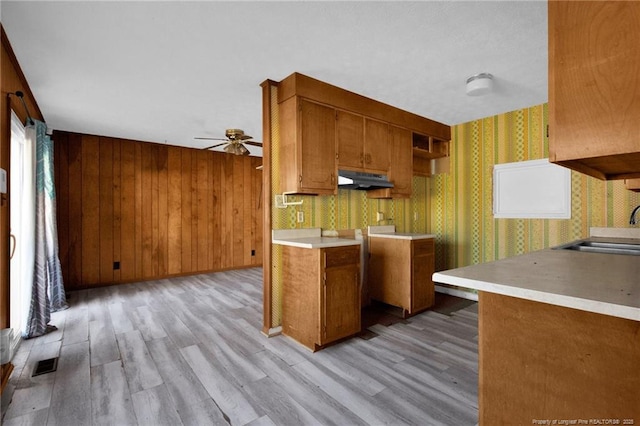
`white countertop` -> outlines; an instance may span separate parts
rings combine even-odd
[[[631,255],[605,254],[565,250],[544,249],[539,251],[492,262],[439,272],[433,275],[434,282],[442,283],[571,308],[623,318],[640,321],[640,257]],[[640,240],[628,240],[636,242]]]
[[[395,225],[385,225],[381,226],[368,226],[368,236],[371,237],[389,238],[404,239],[412,240],[423,239],[435,238],[434,234],[406,233],[399,232],[395,232]]]
[[[435,238],[435,234],[428,234],[406,233],[402,233],[394,232],[392,233],[375,233],[369,234],[369,237],[385,238],[406,239],[411,240],[424,239]]]
[[[320,228],[309,228],[305,229],[285,230],[272,230],[272,244],[285,245],[304,248],[323,248],[345,246],[356,245],[360,245],[363,241],[355,239],[332,237],[323,237]]]

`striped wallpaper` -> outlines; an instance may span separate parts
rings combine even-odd
[[[438,235],[436,270],[442,270],[495,260],[557,245],[588,236],[590,226],[627,227],[630,211],[640,203],[640,194],[626,190],[622,181],[603,181],[572,171],[572,219],[494,219],[492,213],[492,176],[494,164],[548,158],[548,140],[546,136],[548,109],[545,104],[458,125],[452,128],[452,144],[451,173],[438,175],[431,178],[430,212],[432,216],[430,231]]]
[[[625,190],[622,181],[604,182],[572,171],[572,218],[564,220],[510,219],[494,219],[492,213],[492,173],[494,164],[545,158],[549,155],[546,134],[548,110],[545,104],[458,125],[452,128],[452,144],[449,173],[439,174],[430,178],[414,177],[411,199],[393,200],[369,200],[364,191],[340,190],[336,196],[299,196],[292,199],[303,200],[303,205],[272,209],[272,229],[286,229],[319,227],[324,230],[363,229],[376,223],[376,212],[382,212],[400,232],[424,232],[436,234],[436,270],[443,270],[500,259],[556,245],[587,236],[591,226],[626,227],[631,209],[640,203],[640,194]],[[272,322],[274,326],[281,323],[281,247],[274,244],[272,268]],[[272,100],[272,196],[282,192],[279,186],[277,87],[273,88]],[[305,220],[303,224],[296,223],[296,211],[303,211]]]

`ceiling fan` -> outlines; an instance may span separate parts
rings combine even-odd
[[[235,155],[249,155],[250,151],[243,145],[263,146],[261,142],[251,141],[252,136],[246,135],[242,129],[226,129],[225,136],[226,134],[226,139],[203,137],[197,137],[193,139],[225,141],[202,149],[208,150],[220,146],[227,144],[223,149],[227,153]]]

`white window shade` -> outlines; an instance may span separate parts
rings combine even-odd
[[[555,219],[571,219],[571,173],[569,169],[549,163],[548,159],[543,159],[494,165],[493,174],[493,209],[495,218],[524,218]]]

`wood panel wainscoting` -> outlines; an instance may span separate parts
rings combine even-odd
[[[60,258],[66,289],[75,289],[262,265],[262,172],[255,168],[263,163],[261,158],[237,156],[216,152],[112,138],[56,131],[53,135],[55,150],[55,170]]]

